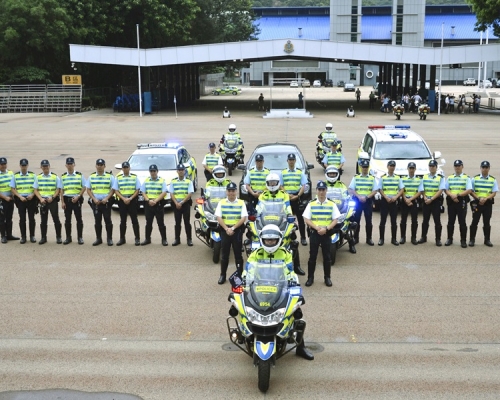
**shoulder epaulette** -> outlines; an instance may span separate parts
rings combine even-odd
[[[494,179],[496,179],[494,176],[490,175],[488,176]]]
[[[51,171],[51,175],[58,175],[56,174],[52,172]]]
[[[479,174],[475,175],[475,177],[480,177],[481,175],[482,174]]]
[[[65,172],[61,175],[64,176],[68,174],[69,173]]]
[[[132,176],[138,176],[136,174],[132,173],[129,174]]]

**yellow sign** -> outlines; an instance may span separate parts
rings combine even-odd
[[[65,85],[81,85],[81,75],[63,75],[62,78],[62,84]]]
[[[269,293],[277,293],[277,287],[273,286],[257,286],[256,285],[255,290],[258,294],[260,292]]]

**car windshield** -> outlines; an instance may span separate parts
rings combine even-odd
[[[422,142],[418,141],[412,142],[400,141],[402,142],[379,142],[376,144],[373,157],[376,159],[385,160],[421,159],[427,159],[432,158],[427,146]]]
[[[280,171],[286,168],[288,168],[287,157],[289,153],[293,153],[297,152],[293,150],[286,152],[280,152],[266,153],[258,149],[253,156],[251,160],[249,165],[249,169],[255,167],[255,154],[262,154],[264,157],[264,167],[273,170],[278,170]],[[301,158],[297,156],[295,167],[300,169],[304,172],[304,167]]]
[[[154,164],[158,166],[159,171],[166,170],[175,170],[177,165],[176,158],[175,154],[139,154],[135,155],[132,155],[130,159],[128,160],[132,171],[137,170],[148,170],[150,165]]]

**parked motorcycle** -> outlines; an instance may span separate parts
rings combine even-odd
[[[331,238],[330,254],[331,260],[331,264],[335,265],[337,250],[339,249],[351,241],[354,242],[354,232],[358,224],[354,220],[356,202],[352,200],[350,196],[346,197],[344,191],[339,188],[329,187],[327,191],[327,198],[337,204],[337,206],[341,215],[338,219],[337,224],[334,228],[334,233]]]
[[[229,175],[231,176],[234,169],[240,164],[244,164],[244,160],[243,145],[240,141],[239,136],[227,132],[221,140],[219,150],[223,163],[227,170]]]
[[[209,187],[204,191],[202,189],[202,197],[198,198],[197,201],[194,224],[196,237],[209,247],[213,253],[212,259],[214,263],[218,263],[220,259],[221,247],[221,237],[219,231],[219,225],[217,218],[214,214],[218,204],[222,199],[226,198],[226,187]]]
[[[426,104],[424,103],[418,106],[418,113],[421,121],[422,120],[426,120],[427,116],[430,112],[430,107]]]
[[[393,113],[396,117],[397,120],[400,120],[401,117],[404,112],[404,106],[395,102],[392,102],[393,109]]]
[[[297,347],[303,337],[305,324],[301,319],[303,315],[300,307],[305,303],[301,288],[296,280],[288,281],[284,275],[283,268],[267,263],[255,263],[243,280],[236,271],[230,279],[232,286],[232,292],[227,300],[232,302],[226,322],[230,339],[233,344],[253,358],[253,363],[258,369],[258,389],[265,393],[269,387],[271,366],[275,366],[276,361]],[[287,349],[288,344],[294,345]]]

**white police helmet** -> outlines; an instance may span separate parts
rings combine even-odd
[[[230,124],[228,128],[229,132],[235,132],[236,130],[236,125],[234,124]]]
[[[334,183],[338,180],[339,176],[339,172],[337,168],[333,166],[328,166],[325,171],[325,176],[328,182],[333,183]]]
[[[327,130],[331,130],[333,129],[333,125],[331,123],[327,123],[325,126],[326,131]]]
[[[222,183],[226,178],[226,171],[225,167],[221,165],[218,165],[213,168],[212,173],[213,177],[217,182]]]
[[[283,238],[283,236],[280,230],[276,225],[271,224],[264,227],[259,234],[259,238],[261,245],[267,253],[274,253],[281,245]]]
[[[266,178],[266,186],[269,191],[274,192],[278,190],[279,188],[280,180],[279,176],[275,173],[270,173]]]

